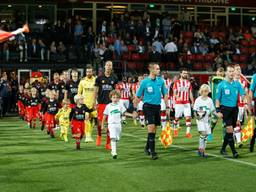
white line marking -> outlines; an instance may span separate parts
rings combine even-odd
[[[210,156],[211,156],[222,159],[233,162],[243,164],[248,166],[255,167],[256,169],[256,164],[252,163],[239,160],[230,158],[226,158],[220,155],[212,154],[210,153],[206,153]],[[146,139],[141,138],[137,136],[135,136],[131,134],[126,133],[122,133],[122,135],[131,137],[136,138],[142,141],[146,141]],[[177,145],[171,145],[171,147],[182,149],[186,150],[187,148]]]

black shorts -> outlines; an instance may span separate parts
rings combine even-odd
[[[231,107],[221,106],[221,112],[223,115],[223,121],[226,127],[227,126],[233,126],[233,128],[237,126],[236,125],[238,114],[238,107]]]
[[[144,103],[143,108],[144,115],[145,117],[146,125],[152,124],[156,124],[154,125],[159,126],[161,123],[160,115],[161,107],[160,105],[154,105],[146,103]]]

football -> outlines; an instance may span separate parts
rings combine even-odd
[[[206,111],[200,110],[196,112],[198,117],[198,119],[202,119],[206,114]]]

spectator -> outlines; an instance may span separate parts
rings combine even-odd
[[[113,59],[113,51],[109,48],[108,44],[105,48],[103,55],[103,60],[104,62],[109,61]]]
[[[252,23],[254,24],[251,26],[252,37],[255,38],[256,38],[256,23]]]
[[[235,36],[235,35],[232,28],[229,29],[228,42],[232,44],[236,43],[237,39]]]
[[[223,62],[224,62],[222,58],[222,55],[224,54],[217,54],[216,58],[215,59],[216,67],[219,68],[217,67],[222,67],[223,66]]]
[[[208,50],[208,45],[205,43],[201,43],[199,47],[199,52],[204,55],[208,53],[209,49]]]
[[[67,61],[66,60],[66,48],[62,41],[60,41],[58,47],[57,46],[57,51],[59,59],[57,59],[61,62]]]
[[[21,62],[27,62],[27,44],[25,36],[21,35],[19,35],[17,41],[18,39],[18,47],[20,59],[18,60]]]
[[[144,30],[145,27],[141,19],[139,19],[137,27],[137,34],[139,39],[144,38],[145,28]]]
[[[107,36],[106,38],[105,33],[101,33],[97,35],[99,36],[96,37],[96,40],[97,44],[104,44],[105,45],[107,41]]]
[[[15,112],[16,110],[17,97],[18,87],[18,80],[15,72],[13,72],[15,71],[11,72],[11,76],[10,83],[11,90],[10,97],[11,95],[10,100],[10,110],[11,112]]]
[[[170,40],[165,46],[166,58],[167,62],[170,62],[177,63],[178,59],[177,60],[178,51],[177,46],[173,40]]]
[[[38,41],[40,53],[40,57],[41,61],[44,61],[45,60],[46,46],[42,40],[43,39],[39,39]]]
[[[245,40],[250,41],[252,39],[252,35],[249,31],[248,28],[245,33],[243,35]]]
[[[193,46],[192,48],[191,46],[191,50],[190,50],[192,54],[201,54],[201,52],[199,46],[200,44],[195,42]]]
[[[6,116],[8,109],[8,107],[10,103],[9,100],[10,102],[10,89],[11,91],[9,83],[7,80],[8,80],[7,75],[5,72],[0,79],[0,96],[2,99],[2,114],[0,116]]]
[[[60,20],[58,20],[56,25],[54,26],[55,28],[56,33],[54,34],[56,34],[54,38],[54,40],[58,41],[62,41],[65,40],[64,33],[65,35],[65,30]]]
[[[127,44],[126,46],[123,40],[121,40],[121,54],[126,53],[128,53],[128,49]]]
[[[215,45],[219,44],[220,43],[218,39],[217,39],[215,35],[213,35],[210,39],[210,44]]]
[[[138,45],[138,41],[136,36],[133,36],[132,44],[136,46]]]
[[[238,44],[236,44],[234,52],[235,55],[240,55],[241,53],[240,49],[240,45]]]
[[[191,55],[191,53],[188,43],[185,42],[182,47],[181,50],[182,53],[189,55]]]
[[[223,59],[224,63],[226,60],[228,64],[227,65],[232,63],[232,59],[230,54],[232,53],[228,50],[225,50],[224,52]]]
[[[119,35],[118,38],[115,40],[114,47],[115,56],[117,60],[120,60],[121,56],[122,48],[121,42],[121,38]]]
[[[134,18],[135,17],[131,16],[129,21],[128,24],[128,31],[130,35],[131,33],[132,37],[135,33],[135,23]]]
[[[155,27],[153,38],[154,41],[156,39],[159,38],[160,33],[160,29],[157,25],[157,27]]]
[[[50,46],[50,56],[51,60],[56,61],[57,59],[57,49],[55,41],[53,41]]]
[[[94,46],[95,35],[92,30],[92,29],[91,25],[88,29],[87,34],[86,38],[87,36],[87,50],[90,56],[92,54]]]
[[[157,52],[161,54],[162,54],[162,53],[164,50],[164,48],[162,44],[159,40],[160,39],[156,38],[152,45],[152,47],[154,47],[156,51]]]
[[[156,51],[156,47],[154,45],[151,49],[151,51],[149,53],[149,61],[152,62],[157,62],[157,63],[161,62],[161,54],[160,53]]]
[[[107,22],[104,20],[101,26],[101,32],[102,34],[106,34],[107,32]]]
[[[99,55],[101,59],[102,62],[104,59],[104,53],[106,49],[105,45],[104,44],[100,44],[99,49]]]
[[[128,45],[132,44],[132,38],[130,34],[131,33],[126,33],[125,39],[124,40],[126,45]]]
[[[144,54],[145,52],[145,46],[144,46],[142,41],[140,41],[139,44],[136,49],[139,54]]]
[[[162,21],[162,25],[163,35],[164,39],[170,38],[169,37],[171,29],[171,21],[170,16],[166,16]]]
[[[156,28],[160,29],[158,30],[160,31],[161,22],[159,17],[160,17],[159,15],[156,19],[155,24]]]
[[[151,37],[152,39],[151,34],[151,27],[149,21],[147,24],[146,22],[144,37],[144,41],[146,45],[148,42],[151,42]]]
[[[3,52],[5,60],[7,63],[9,60],[9,55],[10,57],[9,50],[9,46],[7,42],[6,41],[3,45]]]
[[[29,55],[31,59],[37,59],[38,57],[39,50],[38,46],[37,41],[34,37],[31,42],[31,44],[29,44],[28,51]]]
[[[121,15],[120,20],[118,23],[118,30],[121,36],[123,37],[126,33],[127,26],[127,22],[125,20],[124,15]]]
[[[75,42],[80,44],[81,42],[82,36],[84,32],[83,27],[80,20],[78,20],[74,28],[74,30]]]
[[[66,37],[65,37],[67,45],[70,46],[74,40],[73,41],[74,28],[74,24],[71,18],[69,18],[67,19],[65,25],[66,23],[65,29]]]
[[[98,44],[97,43],[94,49],[93,48],[94,59],[96,66],[100,66],[102,59],[101,61],[100,50],[100,45]]]
[[[173,18],[172,31],[173,38],[177,38],[178,41],[180,39],[181,29],[181,23],[178,21],[180,20],[174,19]]]
[[[185,10],[181,12],[181,21],[183,26],[183,30],[186,31],[190,31],[191,29],[190,25],[191,25],[192,18],[190,12],[188,12],[185,8]]]
[[[109,34],[112,36],[116,35],[116,26],[114,22],[115,21],[111,21],[109,28]]]
[[[204,35],[199,28],[198,28],[196,32],[194,34],[194,41],[199,43],[204,40]]]

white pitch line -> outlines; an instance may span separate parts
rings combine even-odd
[[[217,158],[222,159],[233,162],[249,166],[254,167],[256,168],[256,164],[248,162],[235,159],[230,158],[226,158],[220,155],[213,154],[209,153],[206,153],[210,156],[216,157]],[[126,133],[122,133],[122,135],[131,137],[136,138],[142,141],[146,141],[146,139],[141,138],[137,136],[135,136],[131,134]],[[177,145],[171,145],[171,147],[173,147],[186,150],[187,148]]]

